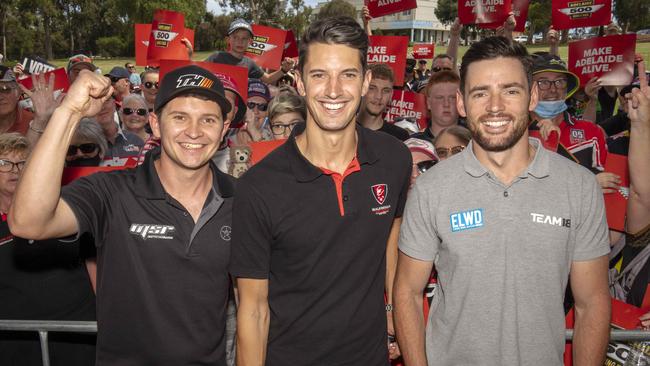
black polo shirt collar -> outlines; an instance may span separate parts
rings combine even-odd
[[[135,186],[134,188],[136,195],[140,196],[147,199],[166,199],[167,195],[163,187],[154,165],[155,160],[159,159],[161,154],[161,147],[156,147],[147,154],[145,161],[140,168],[136,170]],[[213,176],[213,186],[212,191],[221,198],[232,197],[234,193],[234,187],[226,175],[218,169],[211,159],[209,163]]]
[[[299,182],[309,182],[314,180],[325,173],[319,168],[315,166],[304,157],[298,147],[295,138],[299,134],[303,133],[307,123],[296,125],[286,143],[287,147],[289,162],[294,175]],[[357,141],[357,153],[356,155],[359,165],[372,164],[379,160],[379,154],[375,149],[376,147],[369,144],[367,135],[371,132],[365,128],[355,123],[356,127]]]

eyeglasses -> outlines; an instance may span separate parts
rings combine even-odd
[[[422,174],[434,166],[437,162],[436,160],[425,160],[427,161],[423,161],[416,164],[418,172]]]
[[[144,83],[144,87],[148,89],[151,89],[155,87],[157,90],[159,87],[159,83],[157,82],[150,82],[148,81]]]
[[[11,160],[0,159],[0,172],[8,173],[13,171],[15,166],[18,172],[20,172],[24,167],[26,163],[26,161],[21,161],[15,162],[9,161]]]
[[[0,85],[0,93],[3,93],[8,94],[14,91],[17,87],[16,85],[10,84],[2,84],[4,85]]]
[[[304,123],[304,121],[298,121],[286,125],[282,124],[272,124],[271,126],[271,130],[274,136],[275,135],[283,135],[288,127],[290,133],[296,125],[302,123]]]
[[[459,153],[464,150],[465,146],[460,145],[458,146],[454,146],[450,148],[446,148],[440,147],[442,148],[436,148],[435,151],[439,158],[445,158]]]
[[[559,79],[553,80],[544,79],[541,79],[537,81],[537,82],[539,89],[543,90],[547,90],[551,88],[551,85],[554,85],[556,89],[563,89],[567,87],[567,83],[568,83],[567,79],[563,78]]]
[[[140,116],[146,116],[148,112],[147,109],[141,108],[137,109],[127,108],[123,108],[121,112],[125,115],[130,115],[134,113],[135,113]]]
[[[247,102],[247,107],[252,110],[255,108],[262,112],[266,111],[268,107],[268,103],[263,103]]]
[[[72,156],[76,154],[79,149],[83,154],[88,154],[94,152],[97,148],[98,150],[98,145],[94,143],[83,143],[85,144],[75,145],[69,145],[68,151],[67,152],[67,156]]]
[[[445,71],[450,71],[453,69],[446,67],[433,67],[432,70],[434,72],[439,72],[444,70]]]

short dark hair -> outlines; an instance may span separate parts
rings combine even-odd
[[[460,90],[464,94],[464,88],[469,66],[475,62],[494,59],[501,57],[508,58],[515,58],[521,62],[527,77],[529,88],[532,84],[532,67],[533,63],[531,57],[528,53],[526,47],[517,42],[511,42],[508,38],[500,37],[489,37],[479,42],[473,44],[463,56],[460,71]]]
[[[307,61],[309,46],[314,43],[319,43],[335,45],[344,45],[358,50],[360,62],[362,66],[362,72],[365,72],[367,67],[367,52],[369,44],[369,40],[367,34],[355,19],[347,16],[335,16],[318,20],[312,23],[307,31],[305,31],[299,46],[299,70],[302,72]]]
[[[394,83],[394,74],[392,69],[388,65],[379,63],[377,64],[372,64],[368,66],[371,73],[372,78],[380,79],[389,81]]]

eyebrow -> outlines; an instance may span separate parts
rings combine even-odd
[[[506,89],[514,87],[522,88],[523,89],[525,88],[521,83],[517,82],[514,82],[510,83],[502,84],[498,84],[499,89]],[[488,85],[479,85],[477,86],[473,87],[467,92],[470,93],[477,91],[484,91],[489,89],[491,87]]]
[[[360,73],[359,69],[355,68],[348,68],[343,70],[339,73],[353,72],[358,73]],[[313,69],[309,71],[309,74],[320,72],[327,73],[327,70],[321,69]]]

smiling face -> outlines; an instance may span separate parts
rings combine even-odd
[[[313,123],[322,130],[329,131],[339,131],[345,129],[353,122],[362,97],[366,94],[370,81],[370,71],[364,72],[359,57],[359,50],[344,45],[317,43],[309,44],[308,57],[304,65],[302,77],[298,81],[298,91],[305,99],[308,111],[307,124]]]
[[[228,36],[228,40],[230,44],[232,53],[240,57],[246,52],[246,50],[252,39],[250,32],[244,29],[238,29]]]
[[[288,112],[275,115],[272,121],[270,121],[272,133],[275,140],[280,139],[287,139],[291,133],[294,127],[299,123],[303,123],[304,121],[300,113],[296,112]],[[279,132],[283,132],[280,134],[275,134]]]
[[[499,58],[474,62],[469,65],[464,87],[465,95],[459,95],[457,99],[458,110],[461,116],[467,117],[468,124],[477,148],[493,152],[504,151],[511,148],[526,136],[529,119],[528,115],[535,107],[537,103],[537,87],[533,87],[531,92],[522,63],[516,58]]]
[[[370,116],[378,116],[384,113],[391,100],[393,92],[393,82],[384,79],[376,78],[372,78],[369,85],[368,91],[364,97],[362,103],[362,110],[365,110]]]
[[[567,77],[565,74],[556,72],[542,72],[533,75],[533,82],[536,83],[540,82],[545,85],[548,84],[548,90],[538,86],[539,100],[542,101],[552,101],[565,100],[567,95]],[[560,83],[560,87],[556,86]]]
[[[127,130],[137,132],[141,131],[145,126],[148,120],[148,111],[146,105],[140,100],[134,98],[126,101],[122,106],[120,113],[121,120]]]

